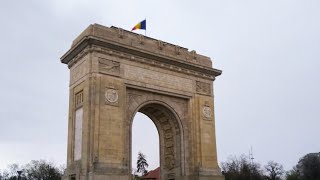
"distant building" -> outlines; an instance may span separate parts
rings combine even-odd
[[[142,179],[151,180],[160,180],[160,167],[157,168],[153,170],[152,170],[143,176]]]

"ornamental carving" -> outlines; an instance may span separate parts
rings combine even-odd
[[[99,71],[100,73],[114,75],[119,76],[120,74],[120,63],[115,61],[99,58]]]
[[[172,126],[168,120],[167,118],[161,118],[160,121],[164,134],[165,141],[164,144],[164,152],[165,168],[168,170],[170,170],[174,168],[175,164],[175,158],[174,143],[174,136]]]
[[[211,88],[209,83],[202,82],[200,81],[196,81],[196,92],[202,94],[210,95],[211,93]]]
[[[105,95],[105,102],[106,104],[117,105],[118,103],[119,94],[118,96],[118,90],[113,88],[106,88]]]
[[[174,156],[172,155],[166,155],[165,158],[165,167],[169,170],[173,169],[175,165]]]
[[[207,106],[204,106],[202,110],[203,114],[204,117],[207,118],[211,118],[212,112],[211,113],[211,108]]]

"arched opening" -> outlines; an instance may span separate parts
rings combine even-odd
[[[157,168],[160,167],[160,163],[159,144],[159,136],[158,131],[155,125],[149,117],[142,113],[138,112],[135,116],[133,120],[132,127],[132,149],[131,153],[132,161],[131,167],[132,165],[132,173],[135,175],[141,175],[141,173],[137,173],[137,166],[138,154],[139,152],[143,153],[146,157],[147,162],[149,166],[147,167],[148,172]]]
[[[159,171],[160,175],[160,179],[175,179],[183,173],[181,170],[183,169],[182,165],[184,160],[183,158],[183,151],[181,142],[183,142],[182,137],[181,130],[182,128],[178,116],[172,108],[166,104],[161,102],[152,102],[148,101],[137,106],[133,113],[131,120],[131,136],[131,164],[135,165],[136,161],[136,156],[134,151],[135,143],[133,138],[134,136],[135,121],[139,121],[138,119],[134,120],[135,116],[141,117],[141,113],[151,119],[155,126],[158,131],[159,147],[158,146],[159,151],[158,154],[160,167]],[[144,124],[140,126],[144,127]],[[149,137],[143,137],[147,139]],[[149,140],[152,141],[152,139]]]

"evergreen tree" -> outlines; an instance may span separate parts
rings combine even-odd
[[[137,166],[137,172],[143,173],[141,174],[144,175],[147,173],[146,167],[147,169],[148,165],[148,164],[146,159],[144,158],[146,158],[144,154],[140,152],[138,153]]]

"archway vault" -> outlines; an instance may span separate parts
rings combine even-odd
[[[129,122],[128,121],[130,130],[132,129],[131,127],[134,115],[138,112],[140,112],[148,116],[154,123],[159,133],[160,145],[160,157],[161,177],[172,177],[179,176],[185,173],[185,155],[184,148],[185,144],[184,137],[184,129],[183,120],[184,120],[187,107],[187,99],[183,99],[175,97],[152,93],[145,91],[131,89],[127,89],[128,96],[127,105],[128,109],[127,113]],[[129,135],[131,140],[132,133],[131,131]],[[132,140],[130,142],[130,146],[132,146]],[[133,147],[128,147],[129,151]],[[131,151],[127,154],[131,155]],[[132,160],[132,157],[128,158]]]
[[[68,130],[67,168],[63,179],[68,180],[72,178],[79,180],[132,180],[131,169],[132,123],[135,113],[141,112],[150,117],[159,131],[160,147],[161,180],[224,180],[217,162],[214,109],[213,83],[216,77],[220,75],[221,71],[212,67],[212,61],[207,57],[182,47],[113,27],[109,28],[96,24],[92,24],[75,39],[69,51],[61,58],[61,62],[67,64],[70,71],[70,88]]]

